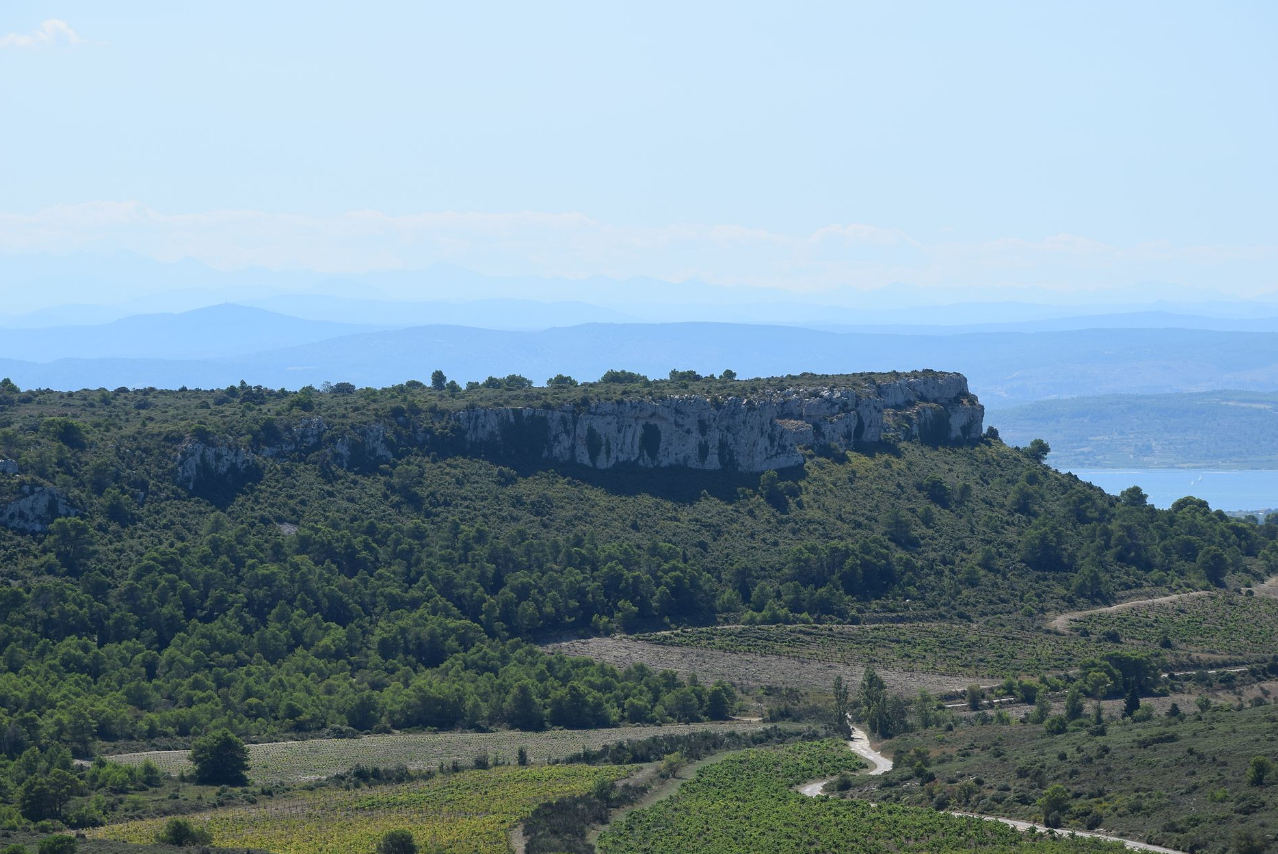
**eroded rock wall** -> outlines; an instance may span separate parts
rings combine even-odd
[[[983,408],[968,392],[966,379],[958,373],[928,373],[846,387],[797,387],[775,390],[759,396],[712,399],[697,395],[596,402],[584,410],[572,407],[469,409],[453,414],[471,451],[538,456],[561,463],[574,463],[603,469],[623,465],[759,472],[802,464],[801,446],[829,446],[847,450],[893,438],[913,439],[933,444],[953,444],[976,440],[982,433]]]

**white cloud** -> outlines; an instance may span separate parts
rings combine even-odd
[[[789,234],[732,224],[617,225],[574,212],[428,212],[396,216],[368,209],[327,216],[228,210],[166,215],[138,202],[105,201],[54,207],[31,214],[0,214],[0,253],[133,252],[167,262],[191,258],[225,271],[253,267],[338,273],[422,269],[440,261],[494,276],[537,276],[582,279],[598,275],[619,279],[644,276],[674,281],[697,279],[722,285],[782,287],[793,291],[820,292],[843,287],[870,289],[901,283],[958,290],[1032,286],[1077,293],[1128,287],[1135,282],[1158,281],[1243,295],[1278,289],[1278,246],[1175,245],[1163,242],[1120,247],[1067,232],[1032,240],[1009,237],[969,241],[925,241],[901,231],[869,224],[830,224],[807,234]]]
[[[60,44],[75,46],[86,42],[65,21],[58,19],[47,19],[34,31],[28,34],[18,33],[10,33],[0,37],[0,48],[31,48],[52,46]]]

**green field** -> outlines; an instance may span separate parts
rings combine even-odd
[[[1234,658],[1267,657],[1278,652],[1278,600],[1261,597],[1221,593],[1147,607],[1093,614],[1073,622],[1071,627],[1075,632],[1086,631],[1094,636],[1115,631],[1125,644],[1152,645],[1170,642],[1169,657],[1197,654]]]
[[[908,623],[904,624],[722,627],[692,628],[640,636],[643,640],[675,647],[702,648],[829,661],[857,665],[870,664],[904,670],[997,679],[1065,670],[1084,659],[1117,648],[1100,640],[1025,629],[1002,629],[969,623]]]
[[[259,848],[279,854],[346,854],[372,851],[381,835],[392,829],[410,829],[420,850],[472,854],[507,854],[507,832],[541,803],[590,792],[598,781],[617,781],[634,770],[624,766],[557,765],[533,767],[505,767],[446,775],[421,783],[365,789],[346,790],[325,788],[260,805],[214,810],[186,817],[194,824],[210,831],[216,847]],[[165,823],[162,818],[112,825],[90,832],[95,837],[140,843],[152,842]]]
[[[1050,851],[1115,850],[1115,845],[1079,840],[1045,840],[1033,838],[998,823],[953,817],[932,810],[803,796],[791,788],[801,783],[859,769],[863,764],[839,740],[797,744],[782,748],[749,750],[703,768],[672,796],[650,807],[631,813],[599,837],[599,854],[760,854],[821,854],[839,852],[922,852],[995,851]]]
[[[1043,726],[1015,723],[960,726],[951,732],[931,730],[904,735],[887,742],[880,750],[897,758],[897,767],[874,787],[855,792],[855,797],[876,801],[930,806],[1031,820],[1043,819],[1037,803],[1046,788],[1058,783],[1070,791],[1070,805],[1063,818],[1065,828],[1091,828],[1184,851],[1226,852],[1240,830],[1270,839],[1278,828],[1278,780],[1254,787],[1246,781],[1246,770],[1254,755],[1265,755],[1278,764],[1278,708],[1270,705],[1237,711],[1225,707],[1178,721],[1161,716],[1144,723],[1109,721],[1104,735],[1090,734],[1086,725],[1075,726],[1062,735],[1050,735]],[[916,761],[919,754],[926,756],[926,768]]]
[[[367,736],[356,739],[322,739],[249,745],[250,777],[257,783],[295,782],[330,776],[360,766],[391,768],[402,765],[413,770],[429,769],[456,761],[468,767],[476,757],[486,756],[494,763],[514,764],[520,747],[525,749],[531,762],[538,763],[565,758],[584,749],[660,735],[673,736],[702,731],[751,732],[771,726],[760,722],[735,721],[653,727],[622,727],[599,730],[559,730],[536,733],[513,731],[490,733],[412,733]],[[138,764],[150,760],[166,773],[175,774],[191,769],[187,750],[142,752],[109,756],[110,761],[126,764]]]
[[[1068,671],[1083,661],[1116,651],[1153,653],[1163,656],[1171,666],[1186,668],[1219,660],[1263,660],[1278,652],[1278,599],[1219,592],[1162,604],[1089,614],[1071,621],[1068,634],[1023,626],[1028,621],[926,623],[739,626],[695,627],[638,636],[640,640],[673,648],[706,649],[878,667],[927,673],[995,679]]]

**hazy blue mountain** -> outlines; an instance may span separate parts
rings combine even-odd
[[[522,374],[539,383],[560,371],[591,380],[610,368],[627,368],[657,377],[676,367],[716,373],[730,367],[743,376],[930,368],[963,371],[987,408],[996,409],[1040,399],[1105,394],[1163,393],[1231,388],[1278,392],[1278,334],[1175,329],[1094,330],[1030,333],[1006,332],[945,335],[834,333],[796,327],[705,323],[676,324],[589,324],[530,332],[487,330],[456,326],[429,326],[353,334],[221,359],[187,360],[77,360],[0,362],[0,375],[8,375],[21,385],[66,388],[132,386],[219,386],[238,381],[292,388],[329,381],[348,381],[363,385],[390,385],[413,378],[425,380],[436,367],[459,381],[480,380],[489,375]]]
[[[416,302],[362,299],[322,295],[299,295],[285,294],[252,301],[251,305],[283,314],[316,320],[343,321],[385,326],[457,325],[491,329],[533,330],[595,322],[625,322],[637,319],[622,312],[578,301],[550,302],[522,299],[498,299]]]
[[[102,323],[137,314],[181,312],[233,301],[310,319],[398,326],[447,323],[494,328],[532,329],[592,322],[719,322],[835,326],[841,332],[888,326],[903,332],[941,332],[927,327],[970,327],[963,331],[994,331],[988,324],[1021,324],[1091,316],[1156,312],[1206,318],[1247,319],[1278,316],[1278,304],[1273,295],[1250,301],[1217,296],[1164,283],[1146,283],[1099,293],[1060,293],[1032,287],[953,290],[899,284],[868,290],[845,286],[814,294],[770,287],[725,287],[697,280],[674,282],[645,277],[572,279],[540,276],[492,276],[442,263],[425,268],[344,275],[256,268],[225,272],[189,259],[169,264],[124,252],[105,255],[0,255],[0,327],[37,327]],[[1068,321],[1062,326],[1032,326],[1024,329],[1174,325],[1209,328],[1217,326],[1174,317],[1100,321]],[[1253,326],[1233,324],[1226,328],[1258,329]]]
[[[1278,394],[1240,391],[1209,392],[1156,395],[1113,395],[1044,401],[998,411],[991,421],[1006,441],[1022,445],[1037,437],[1046,439],[1053,449],[1049,461],[1058,468],[1155,468],[1188,467],[1278,469]]]
[[[370,330],[376,327],[351,323],[307,320],[250,307],[231,304],[213,306],[177,314],[138,315],[99,325],[68,326],[33,329],[9,329],[0,334],[0,357],[42,362],[68,358],[125,358],[184,359],[217,358],[318,341]]]
[[[883,313],[877,315],[877,322],[850,324],[823,322],[804,324],[814,328],[835,332],[876,332],[910,334],[957,334],[981,332],[1040,332],[1097,329],[1189,329],[1223,331],[1278,332],[1278,314],[1264,314],[1273,310],[1266,306],[1254,306],[1246,317],[1193,314],[1174,311],[1137,311],[1106,313],[1095,313],[994,322],[967,322],[962,319],[979,313],[983,306],[968,304],[915,310],[922,322],[908,323],[891,323],[886,320]],[[1016,307],[1004,306],[1006,313],[1012,314]],[[1023,306],[1026,310],[1042,307]]]

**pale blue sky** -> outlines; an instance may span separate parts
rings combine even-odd
[[[132,251],[166,260],[191,257],[227,270],[251,265],[341,271],[421,267],[442,260],[491,273],[645,275],[814,289],[845,285],[1117,287],[1151,280],[1244,293],[1278,289],[1278,3],[1093,3],[565,4],[0,2],[0,252]]]

